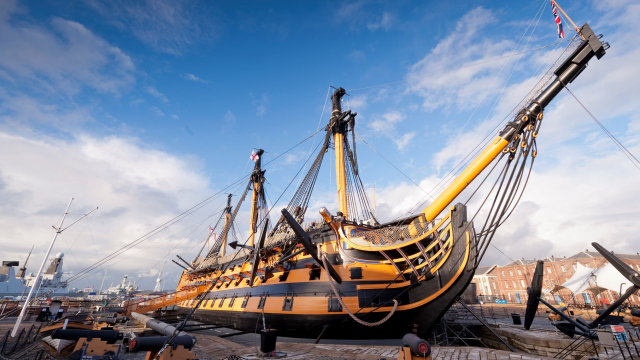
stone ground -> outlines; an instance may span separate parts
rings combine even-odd
[[[288,342],[277,344],[277,352],[287,354],[286,359],[333,360],[353,359],[394,360],[398,358],[399,347],[395,346],[353,345],[327,344],[305,344]],[[432,360],[520,360],[551,359],[546,357],[531,355],[524,353],[512,353],[507,351],[470,347],[432,347]],[[256,347],[242,345],[226,339],[208,335],[196,335],[198,341],[195,350],[202,360],[212,360],[233,359],[232,354],[242,359],[258,359]]]
[[[538,327],[539,331],[532,332],[523,330],[516,326],[509,326],[511,313],[524,313],[524,306],[501,306],[483,305],[481,311],[478,304],[474,309],[477,313],[481,312],[490,324],[500,324],[499,332],[515,346],[520,348],[518,353],[512,353],[507,351],[473,347],[433,347],[432,356],[434,360],[523,360],[548,359],[556,353],[558,348],[563,348],[571,340],[552,331],[542,330],[552,325],[543,312],[534,321],[534,327]],[[386,360],[397,359],[399,350],[399,339],[382,340],[334,340],[322,339],[320,344],[313,344],[313,339],[278,338],[277,351],[290,359],[329,360],[359,359]],[[194,350],[201,360],[227,360],[258,359],[259,336],[255,334],[247,334],[225,338],[216,336],[235,332],[234,330],[221,328],[193,333],[198,341]],[[12,328],[14,319],[0,322],[0,337]],[[144,360],[145,353],[121,355],[122,360]],[[34,322],[23,322],[23,327],[30,327]],[[130,330],[141,331],[140,326],[134,326]],[[539,353],[535,355],[521,351],[525,350]],[[491,346],[500,347],[497,343]]]

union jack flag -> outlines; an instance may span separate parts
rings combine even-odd
[[[255,152],[255,150],[251,153],[250,159],[255,162],[256,161],[259,159],[259,155]]]
[[[552,0],[550,2],[555,19],[555,21],[557,26],[558,36],[563,39],[565,38],[561,21],[561,19],[559,16],[557,7],[554,1]]]

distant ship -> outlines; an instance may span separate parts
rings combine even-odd
[[[13,296],[22,296],[26,295],[35,282],[36,275],[33,273],[26,275],[26,267],[27,259],[24,266],[19,268],[17,274],[14,268],[19,266],[19,261],[3,261],[0,267],[0,297]],[[63,272],[62,268],[63,266],[64,253],[58,253],[43,274],[36,294],[46,294],[47,297],[56,296],[65,296],[69,294],[66,282],[62,280]]]
[[[103,292],[104,294],[120,296],[121,295],[127,295],[138,291],[139,290],[138,286],[133,283],[128,279],[128,275],[124,275],[123,279],[118,285],[109,287],[108,289]]]

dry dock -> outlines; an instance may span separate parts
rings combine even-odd
[[[374,346],[314,344],[288,343],[278,343],[276,350],[287,354],[286,359],[335,360],[350,359],[364,359],[377,360],[382,359],[393,360],[397,359],[399,348],[394,346]],[[513,353],[506,351],[472,347],[432,347],[432,360],[520,360],[551,359],[551,358],[532,355],[523,352]],[[195,335],[198,340],[196,347],[196,352],[203,360],[226,359],[233,355],[246,359],[259,359],[256,355],[258,351],[257,347],[241,345],[225,339],[209,335]]]

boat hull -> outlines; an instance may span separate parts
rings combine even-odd
[[[388,282],[344,281],[337,286],[347,306],[355,312],[360,309],[359,317],[366,322],[376,322],[388,315],[392,307],[388,305],[390,299],[397,298],[400,303],[394,314],[383,324],[376,326],[365,326],[356,322],[345,312],[330,312],[332,306],[339,306],[335,297],[331,306],[331,289],[328,279],[304,282],[267,284],[237,289],[216,289],[207,295],[205,302],[194,314],[194,319],[244,331],[255,331],[262,328],[263,310],[266,326],[278,329],[280,336],[317,338],[327,325],[323,338],[358,339],[400,338],[407,333],[417,331],[419,336],[426,339],[448,309],[459,297],[466,288],[474,275],[475,251],[475,238],[472,224],[466,223],[466,214],[460,213],[459,221],[454,221],[454,241],[447,260],[432,276],[418,283],[415,279],[407,281],[410,285],[387,288]],[[178,307],[180,313],[187,314],[196,303],[192,301]],[[264,294],[263,309],[258,308],[262,296],[255,294]],[[250,297],[242,309],[240,305],[245,297]],[[288,298],[292,298],[291,307],[286,309]],[[373,312],[378,304],[386,306]],[[377,285],[378,289],[366,289]],[[339,272],[342,266],[336,265]]]

